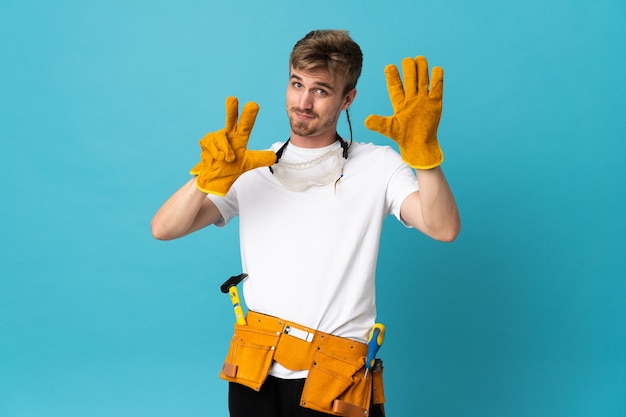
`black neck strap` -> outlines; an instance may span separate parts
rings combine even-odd
[[[336,134],[336,140],[338,140],[343,150],[343,155],[344,159],[348,159],[348,153],[349,145],[337,132]],[[276,153],[277,157],[276,159],[276,163],[278,163],[281,158],[283,153],[290,141],[290,137],[281,147]]]

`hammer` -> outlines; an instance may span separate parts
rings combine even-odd
[[[220,288],[222,293],[229,293],[234,310],[236,318],[236,322],[241,325],[247,325],[240,301],[237,288],[236,286],[248,276],[245,272],[241,274],[236,276],[232,276],[222,284]]]

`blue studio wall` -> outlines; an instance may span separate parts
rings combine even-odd
[[[447,158],[443,166],[458,201],[464,227],[454,243],[437,243],[388,219],[382,238],[378,280],[379,320],[387,325],[387,339],[380,353],[385,362],[388,416],[491,417],[626,416],[625,146],[626,3],[620,0],[574,1],[368,1],[69,1],[0,0],[0,192],[0,417],[227,416],[226,384],[218,378],[233,320],[228,299],[217,288],[226,277],[240,272],[237,226],[206,230],[174,242],[157,242],[150,236],[149,221],[160,204],[186,180],[200,153],[196,142],[206,132],[223,127],[225,96],[257,101],[261,108],[250,146],[263,149],[289,134],[283,107],[288,55],[295,41],[313,28],[347,28],[365,52],[364,68],[352,114],[356,139],[394,146],[389,140],[365,129],[362,122],[369,113],[391,114],[382,67],[420,53],[445,70],[444,112],[438,136]]]

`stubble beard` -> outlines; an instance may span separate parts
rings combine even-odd
[[[291,108],[289,116],[290,125],[292,132],[299,136],[307,137],[316,135],[332,125],[335,121],[331,120],[324,121],[320,119],[318,115],[312,112],[299,111],[297,108]],[[301,121],[297,120],[295,114],[297,112],[305,114],[315,117],[308,121]]]
[[[290,124],[292,132],[299,136],[307,137],[313,135],[316,131],[315,127],[310,125],[309,123],[301,122],[296,122],[291,120]]]

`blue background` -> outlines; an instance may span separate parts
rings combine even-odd
[[[257,101],[261,107],[250,146],[261,149],[289,135],[284,106],[288,55],[295,41],[314,28],[347,28],[363,49],[366,61],[352,115],[356,139],[391,145],[387,139],[365,129],[362,122],[369,113],[391,114],[382,67],[420,53],[445,70],[444,114],[438,134],[446,156],[444,167],[462,213],[463,230],[455,243],[441,244],[400,226],[393,218],[386,222],[379,263],[379,320],[387,325],[387,340],[380,352],[386,364],[387,415],[503,417],[626,416],[625,145],[626,4],[621,0],[569,1],[334,1],[54,1],[0,0],[1,251],[0,260],[0,417],[227,416],[226,384],[218,378],[233,320],[228,299],[217,288],[226,277],[240,272],[237,227],[210,229],[174,242],[157,242],[150,236],[149,221],[162,202],[186,180],[200,153],[196,142],[206,132],[223,127],[225,96]],[[344,119],[339,128],[348,135]]]

